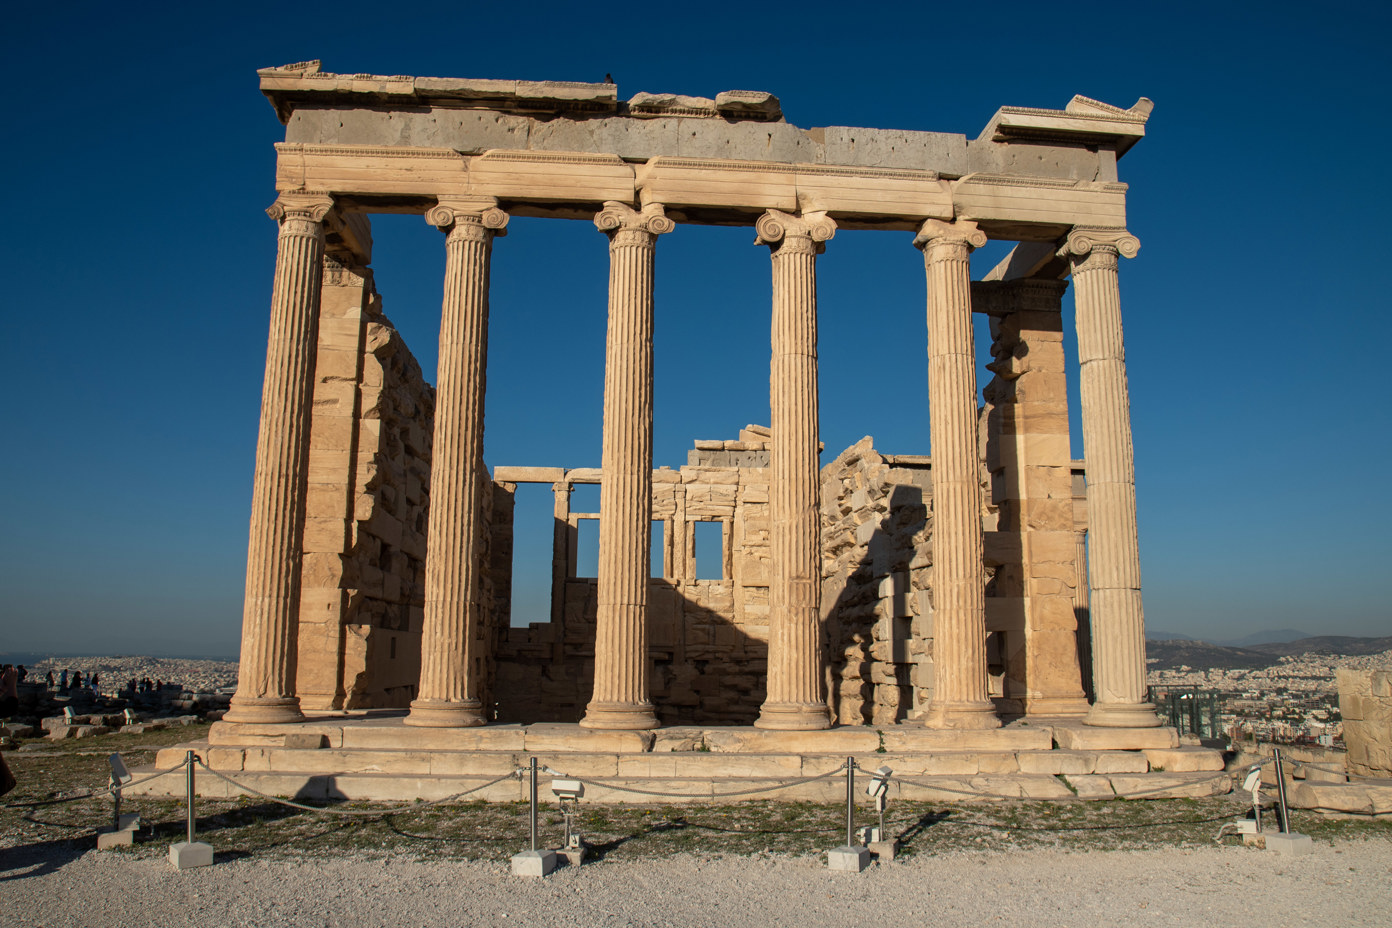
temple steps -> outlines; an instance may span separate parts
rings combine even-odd
[[[982,799],[1102,799],[1138,793],[1164,798],[1229,792],[1221,752],[1180,743],[1174,729],[1086,729],[1075,721],[1019,723],[987,731],[946,731],[907,726],[844,727],[818,732],[777,732],[744,727],[679,727],[647,732],[595,731],[568,724],[504,725],[467,729],[405,727],[400,716],[379,716],[319,718],[295,725],[214,725],[208,740],[162,749],[148,772],[175,766],[193,749],[211,768],[256,791],[285,798],[398,801],[431,800],[452,796],[529,765],[531,757],[563,774],[588,779],[586,801],[640,803],[729,801],[722,794],[773,787],[780,781],[834,774],[746,797],[833,802],[844,797],[844,777],[836,774],[849,755],[855,757],[863,776],[881,766],[923,783],[893,782],[890,797],[939,801]],[[470,800],[517,801],[527,798],[526,777],[511,777],[470,795]],[[178,796],[184,791],[183,777],[169,776],[129,790],[133,794]],[[209,798],[239,795],[237,787],[199,769],[198,793]],[[667,795],[656,796],[620,790],[623,786]]]

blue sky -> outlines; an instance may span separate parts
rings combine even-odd
[[[257,88],[255,68],[318,57],[333,72],[600,81],[611,71],[624,99],[641,90],[707,95],[734,88],[773,91],[793,124],[869,126],[977,134],[1000,104],[1061,108],[1075,92],[1127,107],[1144,94],[1157,102],[1145,139],[1120,162],[1141,255],[1122,267],[1148,625],[1215,639],[1286,626],[1327,634],[1392,634],[1387,596],[1389,423],[1378,333],[1386,329],[1389,191],[1386,183],[1389,12],[1380,4],[1126,4],[1080,7],[1004,3],[956,8],[926,5],[554,5],[129,5],[73,3],[11,9],[0,44],[6,59],[6,199],[0,238],[5,334],[0,374],[9,400],[0,472],[6,492],[0,547],[0,650],[235,655],[249,502],[276,232],[261,210],[273,200],[273,145],[283,130]],[[606,244],[590,223],[515,219],[495,251],[486,453],[489,463],[595,467],[599,463]],[[745,422],[767,423],[769,260],[749,230],[682,226],[659,242],[656,464],[679,465],[693,439],[732,437]],[[922,262],[907,233],[841,232],[820,260],[822,432],[830,455],[868,433],[888,453],[928,452]],[[440,235],[417,217],[381,217],[374,263],[386,307],[432,380],[444,253]],[[992,242],[977,257],[983,271],[1009,247]]]

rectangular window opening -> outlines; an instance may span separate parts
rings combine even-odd
[[[698,521],[693,523],[693,545],[696,563],[695,580],[720,580],[727,579],[724,575],[723,541],[723,523],[718,521]]]
[[[665,576],[664,564],[665,538],[665,523],[662,519],[652,521],[650,552],[650,577],[659,579]]]
[[[556,533],[555,495],[550,484],[520,483],[513,494],[513,537],[509,626],[524,628],[533,623],[551,622],[551,594],[553,553]]]
[[[576,578],[591,579],[597,578],[599,554],[599,521],[595,519],[578,519],[577,523],[576,536],[576,562],[575,574]]]

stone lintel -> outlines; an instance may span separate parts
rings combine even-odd
[[[561,481],[565,478],[566,472],[564,468],[550,467],[500,466],[494,468],[493,481],[503,483],[542,483],[553,484]]]

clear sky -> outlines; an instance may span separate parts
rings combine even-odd
[[[1146,136],[1119,164],[1141,253],[1122,272],[1148,626],[1217,640],[1287,626],[1322,634],[1392,635],[1388,408],[1379,340],[1392,306],[1388,293],[1389,7],[1377,3],[877,4],[76,4],[12,6],[0,37],[8,78],[3,100],[5,194],[0,236],[4,325],[0,380],[9,399],[0,451],[0,649],[235,656],[276,229],[262,211],[273,199],[274,143],[284,131],[257,87],[256,68],[318,57],[331,72],[596,81],[612,72],[622,99],[644,90],[710,96],[728,88],[772,91],[796,126],[865,126],[977,134],[1001,104],[1061,108],[1077,93],[1126,107],[1144,94],[1157,103]],[[607,251],[592,223],[515,219],[494,254],[486,455],[490,464],[598,466]],[[656,464],[680,465],[694,438],[733,438],[744,423],[767,423],[769,261],[749,230],[681,226],[658,244]],[[841,232],[820,260],[822,434],[830,456],[868,433],[886,453],[928,453],[923,268],[908,233]],[[387,309],[433,381],[444,249],[441,235],[415,216],[375,221],[377,281]],[[993,242],[976,255],[980,274],[1009,247]]]

